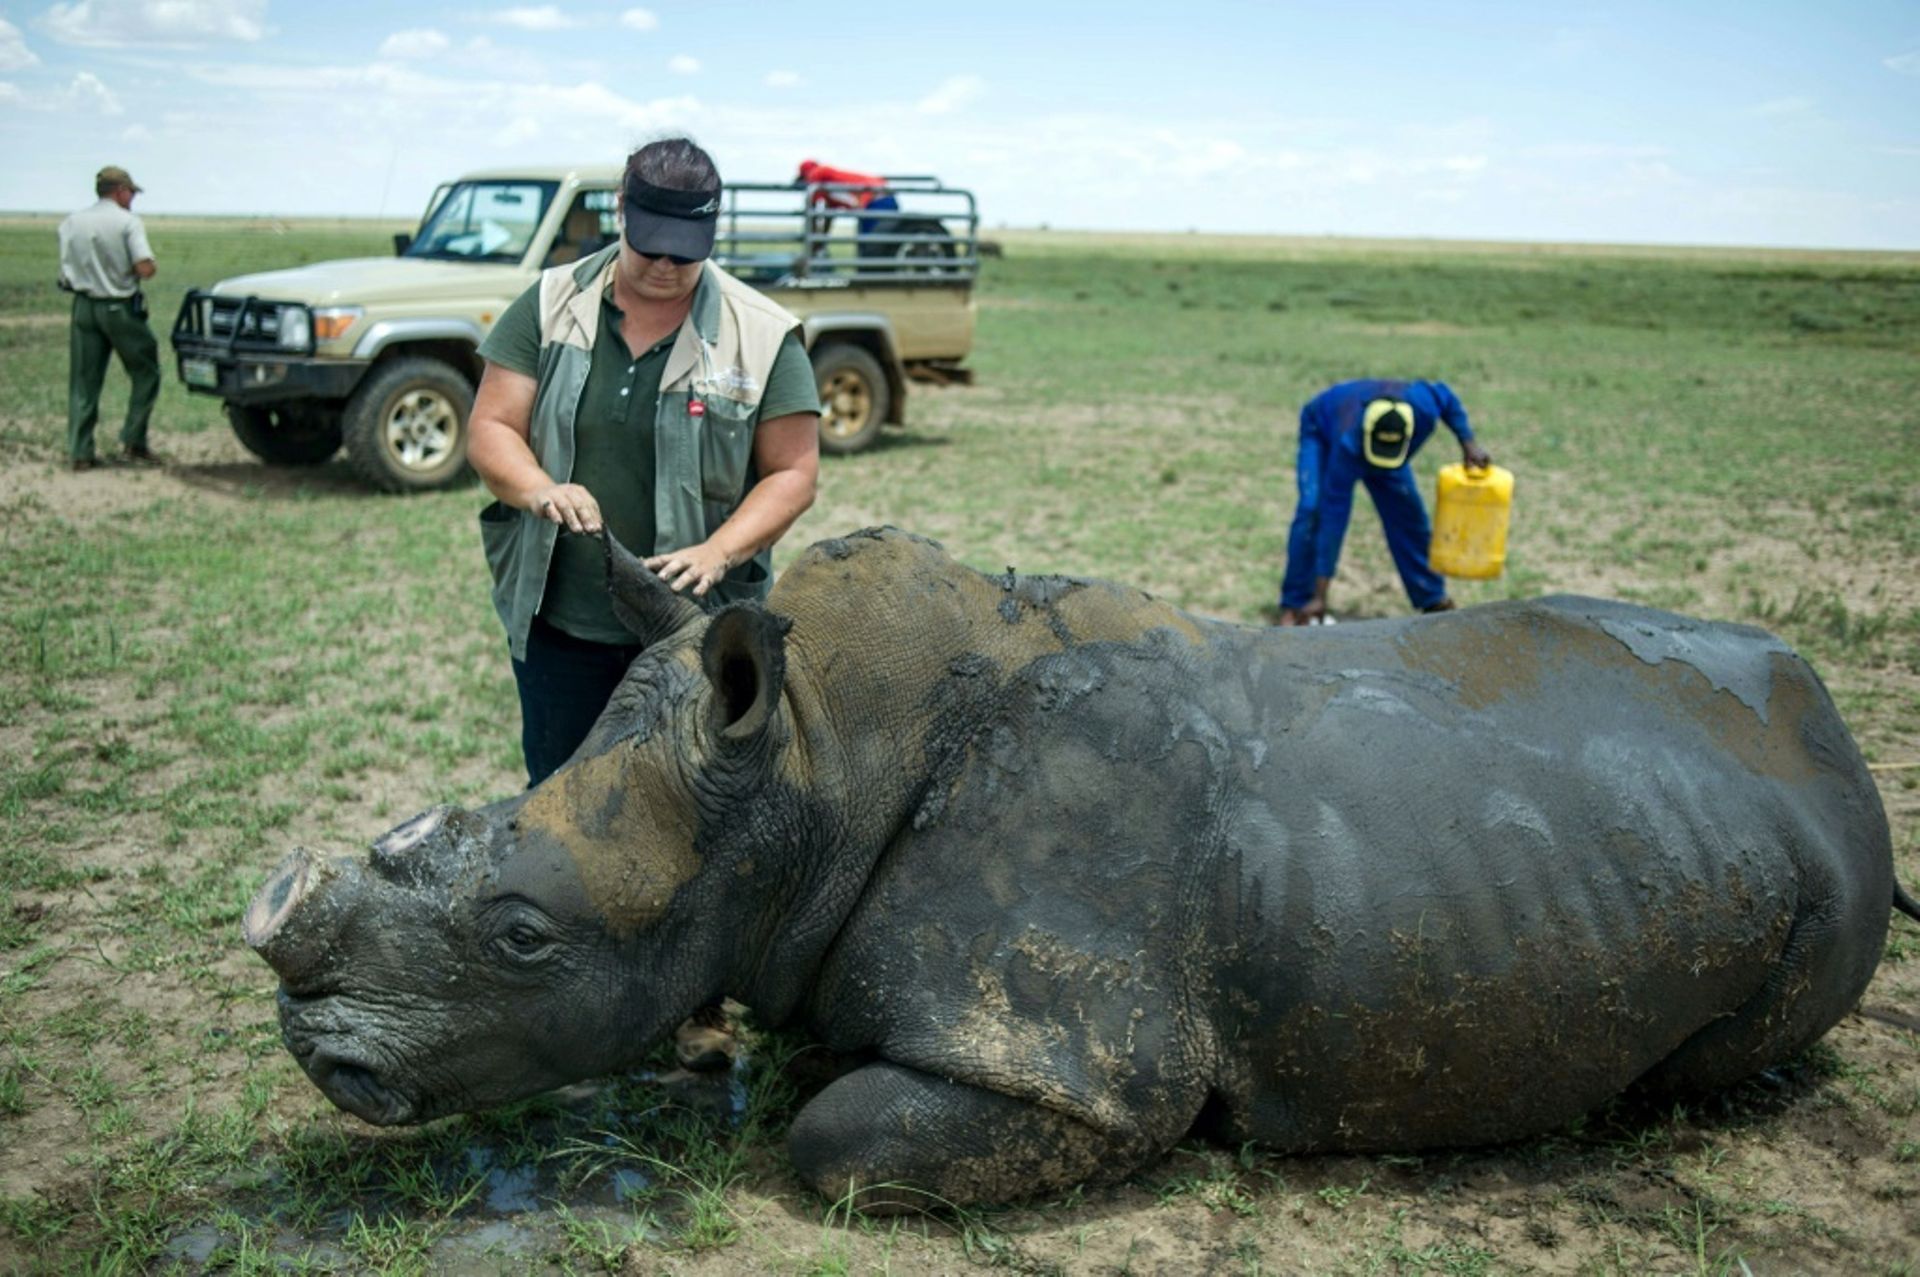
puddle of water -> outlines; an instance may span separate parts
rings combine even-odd
[[[537,1195],[540,1184],[539,1167],[529,1165],[515,1168],[496,1168],[488,1173],[484,1193],[484,1203],[486,1208],[499,1214],[515,1214],[539,1208],[541,1203]]]
[[[348,1268],[351,1262],[345,1251],[324,1241],[286,1229],[275,1229],[272,1253],[277,1256],[298,1257],[322,1272]]]
[[[209,1224],[200,1224],[187,1229],[168,1242],[164,1252],[165,1258],[174,1263],[186,1263],[198,1267],[203,1267],[214,1250],[226,1240],[224,1233]]]
[[[210,1223],[200,1223],[190,1227],[171,1239],[163,1251],[164,1268],[184,1267],[189,1272],[205,1272],[209,1261],[222,1246],[238,1246],[238,1241]],[[298,1259],[318,1266],[323,1271],[346,1267],[350,1259],[344,1251],[322,1240],[284,1228],[275,1228],[272,1233],[271,1254],[289,1259]],[[219,1271],[224,1271],[234,1257],[230,1251],[224,1258]]]
[[[526,1162],[524,1152],[476,1133],[473,1142],[431,1157],[426,1170],[442,1193],[455,1195],[480,1185],[430,1252],[432,1270],[465,1274],[524,1273],[546,1256],[566,1253],[570,1243],[553,1204],[566,1203],[576,1223],[588,1221],[611,1244],[644,1239],[634,1205],[654,1190],[656,1178],[647,1170],[611,1158],[583,1183],[568,1176],[569,1159],[549,1156]],[[349,1206],[335,1206],[304,1231],[287,1227],[276,1200],[292,1188],[279,1166],[269,1163],[222,1186],[244,1201],[233,1203],[244,1220],[271,1231],[270,1253],[280,1261],[352,1268],[355,1261],[342,1247],[358,1214],[372,1221],[398,1204],[382,1191],[368,1193]],[[748,1059],[741,1055],[724,1074],[644,1073],[630,1079],[648,1084],[651,1091],[638,1108],[612,1111],[610,1102],[602,1109],[595,1135],[581,1129],[576,1139],[616,1149],[641,1133],[663,1108],[700,1109],[738,1127],[748,1109]],[[203,1272],[235,1240],[210,1223],[200,1221],[170,1239],[163,1254],[166,1263],[189,1272]],[[595,1094],[608,1095],[607,1083],[598,1085]]]
[[[529,1262],[554,1249],[559,1230],[549,1227],[529,1227],[513,1220],[503,1219],[452,1229],[434,1244],[430,1251],[430,1271],[476,1276],[489,1273],[526,1273],[529,1269]]]

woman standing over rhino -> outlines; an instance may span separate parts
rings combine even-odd
[[[652,141],[629,156],[620,192],[618,241],[590,257],[547,270],[503,315],[479,350],[487,362],[471,418],[470,460],[496,500],[480,516],[496,608],[506,628],[522,712],[522,736],[530,787],[557,769],[586,737],[640,646],[608,604],[599,541],[583,535],[609,528],[671,586],[710,608],[737,599],[763,599],[771,583],[770,549],[814,500],[818,470],[818,393],[794,316],[712,264],[722,180],[709,154],[687,138]]]

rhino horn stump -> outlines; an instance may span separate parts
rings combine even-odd
[[[333,942],[345,922],[346,909],[336,880],[341,874],[337,866],[305,850],[295,850],[272,872],[249,906],[242,921],[246,942],[273,968],[291,990],[311,983],[326,965]]]

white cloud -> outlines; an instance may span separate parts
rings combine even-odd
[[[659,27],[659,19],[655,13],[645,8],[630,8],[622,13],[619,18],[620,25],[635,31],[653,31]]]
[[[40,26],[61,43],[95,47],[115,47],[146,44],[167,45],[197,44],[217,40],[256,42],[266,36],[266,0],[75,0],[52,5],[40,21]]]
[[[527,31],[554,31],[572,29],[581,25],[579,21],[565,14],[555,5],[513,7],[484,15],[483,20]]]
[[[1155,129],[1147,136],[1162,149],[1160,161],[1172,175],[1185,180],[1191,180],[1222,172],[1244,163],[1247,154],[1244,147],[1232,139],[1216,138],[1196,142],[1184,140],[1172,130]]]
[[[432,29],[410,29],[396,32],[385,39],[379,48],[378,56],[385,59],[429,58],[443,53],[449,48],[451,43],[448,37],[440,31]]]
[[[919,102],[916,109],[922,114],[941,115],[953,113],[977,99],[985,87],[984,82],[979,77],[970,75],[952,76],[941,83],[934,91]]]
[[[776,70],[768,73],[764,80],[767,87],[778,89],[789,89],[803,87],[804,81],[798,73],[788,70]]]
[[[79,72],[62,95],[64,108],[84,112],[90,111],[103,115],[119,115],[123,113],[123,109],[115,94],[97,77],[89,72]]]
[[[0,83],[0,101],[14,104],[33,111],[52,112],[73,117],[122,115],[124,110],[116,95],[96,76],[89,72],[79,72],[65,88],[30,95],[12,84]]]
[[[154,135],[150,129],[144,124],[136,123],[127,127],[121,134],[122,140],[132,142],[146,142],[151,141]]]
[[[701,69],[701,64],[698,59],[686,54],[680,54],[672,57],[667,64],[670,71],[676,74],[687,75],[698,74]]]
[[[0,16],[0,71],[18,70],[39,63],[39,58],[26,46],[22,31]]]
[[[1899,74],[1920,76],[1920,49],[1915,49],[1883,60],[1883,65]]]
[[[476,35],[441,59],[442,64],[482,73],[493,77],[538,82],[548,78],[549,72],[543,60],[523,42],[511,41],[508,46],[499,45],[484,35]]]
[[[365,66],[299,66],[240,63],[196,65],[188,71],[194,81],[215,89],[257,94],[261,120],[276,120],[285,111],[298,120],[323,117],[327,103],[353,102],[372,119],[416,119],[442,125],[455,136],[468,130],[471,119],[503,120],[502,132],[522,141],[536,134],[571,139],[583,134],[604,138],[609,131],[638,134],[687,125],[703,116],[700,102],[687,96],[640,101],[620,95],[596,81],[565,85],[490,76],[478,78],[436,74],[416,64],[378,62]],[[272,126],[262,122],[258,131],[271,134]]]

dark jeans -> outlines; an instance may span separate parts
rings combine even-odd
[[[586,737],[641,648],[637,645],[607,645],[578,638],[552,627],[536,616],[531,623],[524,660],[512,660],[522,711],[524,753],[531,789],[564,764]]]

